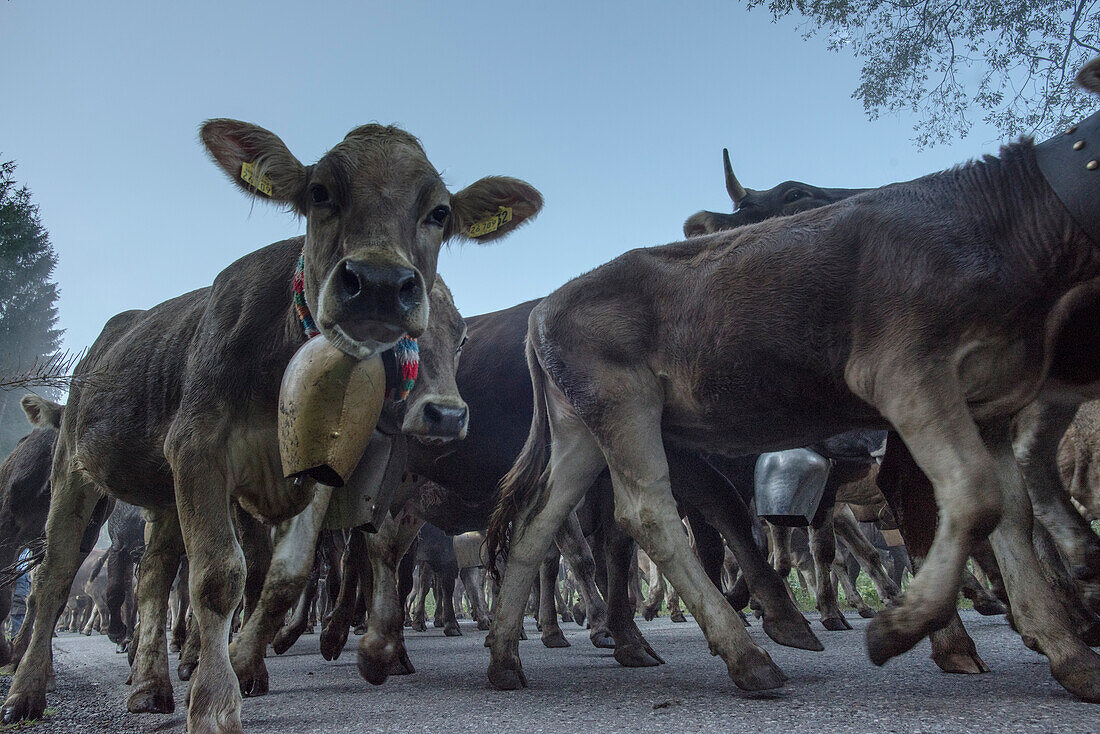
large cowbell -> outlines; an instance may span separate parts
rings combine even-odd
[[[792,527],[809,525],[816,513],[823,496],[830,468],[830,462],[819,454],[809,449],[800,448],[762,454],[758,459],[755,469],[755,495],[757,514],[762,518],[776,525]]]

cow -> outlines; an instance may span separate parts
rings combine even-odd
[[[53,452],[61,419],[62,405],[29,393],[21,398],[20,404],[33,430],[22,438],[0,467],[0,569],[14,564],[22,548],[43,534],[50,495],[49,476],[50,464],[48,458]],[[0,587],[0,627],[8,619],[12,604],[13,584]],[[7,665],[12,660],[12,647],[5,634],[0,634],[0,665]]]
[[[312,166],[301,165],[277,136],[255,125],[231,120],[210,120],[199,132],[207,151],[233,182],[254,198],[286,206],[305,219],[306,234],[248,253],[222,271],[211,286],[182,295],[120,322],[112,319],[77,367],[54,459],[46,557],[31,594],[36,615],[52,623],[81,557],[75,539],[104,493],[144,508],[152,524],[140,581],[139,638],[145,669],[136,671],[128,707],[133,711],[171,711],[164,624],[166,599],[184,545],[189,561],[190,602],[202,639],[202,660],[191,681],[187,723],[190,731],[240,732],[241,693],[228,654],[230,621],[242,593],[245,569],[229,506],[235,502],[260,519],[277,524],[307,507],[316,489],[313,480],[283,480],[276,433],[279,386],[287,363],[315,330],[351,358],[368,359],[390,348],[405,335],[416,338],[425,330],[440,247],[452,237],[491,241],[513,231],[540,211],[542,196],[527,183],[507,177],[487,177],[452,195],[415,137],[397,127],[372,124],[356,128]],[[2,712],[5,723],[40,717],[45,707],[46,682],[51,666],[50,624],[36,624],[29,639],[21,631],[15,649],[25,648]]]
[[[431,312],[428,327],[418,342],[420,358],[416,383],[405,398],[387,400],[374,441],[384,445],[378,455],[369,447],[365,459],[381,462],[379,477],[398,481],[404,468],[404,457],[391,456],[390,442],[405,442],[410,436],[440,445],[465,436],[469,412],[455,385],[455,372],[466,336],[465,324],[442,277],[438,277],[431,291]],[[292,605],[299,600],[317,557],[316,550],[322,526],[335,530],[349,530],[361,520],[342,522],[332,503],[333,492],[325,488],[317,492],[307,509],[276,529],[277,541],[269,568],[249,558],[249,572],[258,584],[258,604],[246,620],[229,653],[245,696],[265,695],[270,682],[264,659],[266,648],[273,641]],[[355,538],[346,551],[342,580],[351,586],[342,601],[338,601],[320,644],[325,658],[335,658],[345,643],[356,599],[355,578],[350,578],[349,569],[363,566],[355,554],[362,553],[362,544]],[[344,631],[337,641],[333,637],[335,629]],[[390,468],[389,462],[401,463]],[[268,530],[260,529],[265,538]]]
[[[106,606],[109,617],[108,626],[108,638],[117,644],[119,652],[127,652],[134,635],[137,609],[134,598],[134,571],[144,552],[145,522],[138,507],[118,501],[107,522],[107,528],[111,543],[107,556],[107,573]]]
[[[1100,658],[1077,637],[1038,566],[1031,542],[1032,511],[1012,450],[1011,420],[1042,393],[1087,396],[1099,380],[1095,314],[1100,303],[1100,250],[1045,179],[1031,141],[1004,146],[999,155],[915,180],[848,197],[832,205],[681,243],[634,250],[569,282],[542,301],[531,313],[526,352],[535,393],[535,415],[524,450],[509,474],[489,537],[489,554],[508,548],[508,560],[494,625],[489,680],[500,689],[525,685],[517,645],[522,602],[550,536],[595,477],[610,468],[616,496],[616,517],[663,569],[683,597],[737,686],[751,691],[779,687],[785,677],[765,652],[751,641],[724,599],[706,578],[677,527],[664,442],[732,456],[802,446],[852,428],[893,429],[933,484],[941,521],[933,543],[902,603],[879,614],[868,626],[868,652],[878,665],[907,650],[953,617],[960,575],[973,544],[990,533],[1023,639],[1048,656],[1054,678],[1081,699],[1100,702]],[[1078,177],[1092,172],[1081,159]]]

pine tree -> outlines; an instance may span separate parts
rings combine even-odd
[[[40,221],[38,206],[32,203],[30,191],[15,181],[15,162],[0,163],[0,373],[19,374],[57,352],[62,332],[56,328],[58,288],[52,277],[57,260],[47,232]],[[0,391],[0,456],[6,456],[29,428],[18,405],[23,390]]]

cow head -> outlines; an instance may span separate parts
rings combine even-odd
[[[59,428],[63,410],[63,406],[35,395],[29,394],[21,397],[20,404],[30,423],[36,428]]]
[[[253,124],[216,118],[205,123],[200,132],[203,143],[220,167],[243,189],[257,198],[284,203],[307,220],[304,253],[304,297],[321,332],[338,348],[352,356],[364,359],[394,345],[405,334],[418,338],[428,326],[430,292],[435,282],[438,254],[443,243],[454,236],[484,241],[500,238],[537,214],[543,204],[541,194],[527,183],[507,177],[487,177],[454,194],[449,192],[416,138],[397,127],[370,124],[355,129],[311,167],[300,163],[277,136]]]
[[[795,181],[787,181],[767,190],[759,191],[745,188],[738,181],[732,169],[727,148],[722,150],[727,191],[736,210],[731,214],[703,211],[698,212],[687,219],[683,228],[686,237],[699,236],[763,221],[772,217],[789,215],[830,204],[860,192],[865,189],[825,189]]]
[[[437,278],[430,294],[431,312],[428,327],[419,340],[420,362],[416,383],[406,400],[399,406],[402,433],[433,443],[465,438],[468,425],[468,407],[459,393],[455,378],[462,349],[466,336],[466,325],[454,304],[452,295],[441,278]]]

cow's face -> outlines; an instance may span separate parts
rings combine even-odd
[[[838,189],[822,188],[796,181],[787,181],[767,190],[746,189],[740,184],[733,173],[727,150],[723,150],[723,161],[725,170],[727,191],[736,210],[732,213],[701,211],[688,218],[682,228],[686,237],[694,237],[756,223],[778,216],[786,216],[834,203],[862,191],[858,189]]]
[[[401,432],[431,443],[465,438],[468,426],[468,408],[458,391],[456,376],[460,355],[466,339],[466,325],[454,304],[451,293],[441,278],[437,278],[431,292],[431,314],[428,327],[419,340],[420,360],[419,373],[414,387],[401,407]]]
[[[427,328],[439,249],[448,238],[461,236],[484,242],[503,236],[537,213],[543,202],[538,191],[522,181],[504,177],[488,177],[455,194],[450,194],[416,138],[397,128],[371,124],[357,128],[313,166],[303,166],[274,134],[253,125],[229,120],[211,120],[202,127],[202,140],[221,167],[244,189],[257,197],[286,203],[307,219],[303,294],[320,331],[339,349],[361,359],[393,346],[405,334],[418,338]]]

